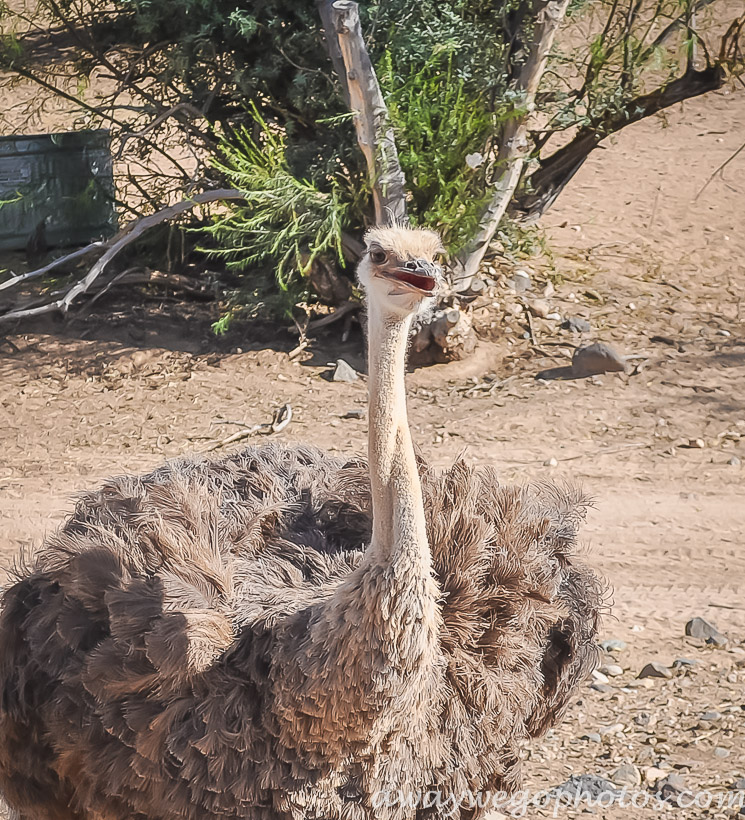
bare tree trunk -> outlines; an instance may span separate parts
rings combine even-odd
[[[482,216],[477,232],[457,261],[457,272],[463,279],[469,279],[477,272],[482,260],[512,198],[521,176],[525,160],[529,153],[528,134],[528,123],[534,108],[535,97],[558,28],[565,15],[570,0],[538,0],[536,7],[536,19],[528,56],[519,73],[516,84],[516,90],[521,96],[520,108],[514,111],[514,116],[506,122],[501,137],[496,166],[502,170],[495,183],[492,196]]]
[[[388,111],[362,35],[357,3],[346,0],[331,2],[320,0],[319,9],[325,29],[329,53],[343,85],[349,105],[355,116],[355,124],[358,142],[366,158],[369,177],[373,188],[376,222],[382,224],[406,222],[405,179],[400,167],[394,134],[389,121]],[[341,66],[334,42],[337,43],[341,59]]]

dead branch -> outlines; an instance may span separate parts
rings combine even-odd
[[[530,191],[519,196],[512,205],[515,209],[533,217],[541,215],[550,207],[590,154],[605,138],[633,123],[640,121],[680,102],[722,87],[726,81],[727,73],[724,67],[718,62],[701,70],[692,70],[666,85],[630,101],[622,110],[604,118],[602,122],[580,128],[574,138],[564,146],[540,161],[538,169],[529,177]]]
[[[501,170],[495,183],[491,198],[481,218],[477,232],[457,262],[456,269],[464,279],[469,279],[477,272],[490,243],[503,217],[521,177],[524,164],[529,153],[528,136],[528,122],[534,108],[536,92],[544,72],[557,30],[566,12],[570,0],[538,0],[535,21],[528,56],[518,75],[515,89],[521,97],[520,106],[513,111],[514,115],[505,123],[499,144],[497,166]]]
[[[293,412],[290,404],[285,404],[273,413],[272,421],[268,423],[260,423],[236,432],[221,440],[212,443],[205,451],[210,452],[235,442],[242,440],[255,434],[261,432],[267,435],[279,433],[289,425],[293,417]]]
[[[327,41],[337,40],[345,72],[341,77],[354,118],[358,142],[367,162],[368,174],[372,184],[376,218],[378,225],[406,221],[405,179],[399,163],[394,133],[390,123],[388,112],[375,72],[363,39],[359,17],[358,4],[349,0],[337,0],[331,3],[321,0],[319,6],[324,26],[329,19],[333,29],[326,28]],[[332,59],[336,64],[334,48],[330,48]]]
[[[218,201],[236,200],[244,198],[243,192],[235,189],[219,189],[212,191],[205,191],[141,219],[133,221],[116,236],[105,252],[92,267],[86,276],[75,284],[62,296],[56,300],[37,307],[9,311],[0,316],[0,324],[53,312],[61,312],[64,316],[77,298],[87,293],[119,253],[150,229],[191,210],[196,206]]]
[[[103,249],[104,250],[111,245],[112,240],[106,241],[98,241],[64,256],[57,258],[41,268],[22,274],[15,274],[9,279],[0,283],[0,291],[19,285],[31,279],[42,277],[61,267]]]

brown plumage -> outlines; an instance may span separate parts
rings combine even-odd
[[[245,450],[221,461],[180,460],[141,477],[124,476],[81,498],[73,515],[4,594],[0,625],[0,789],[11,807],[27,820],[224,819],[297,820],[439,817],[438,809],[407,805],[418,793],[436,790],[458,818],[473,818],[466,794],[515,788],[519,783],[518,744],[558,721],[574,688],[592,668],[601,590],[596,578],[575,556],[576,536],[586,501],[574,490],[548,485],[502,487],[491,469],[473,470],[461,460],[441,474],[418,462],[418,476],[404,473],[404,454],[394,449],[393,479],[406,474],[407,486],[421,487],[426,535],[420,550],[375,534],[389,487],[385,480],[385,443],[371,420],[371,467],[359,460],[345,463],[310,447],[273,445]],[[393,533],[407,531],[406,489],[393,496]]]

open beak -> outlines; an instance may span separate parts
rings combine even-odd
[[[425,294],[432,295],[436,289],[438,283],[439,271],[436,265],[427,263],[423,263],[416,266],[395,268],[386,272],[386,277],[394,280],[398,283]]]

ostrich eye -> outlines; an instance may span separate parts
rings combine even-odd
[[[370,249],[370,257],[373,263],[377,264],[381,264],[386,261],[387,255],[384,251],[378,248]]]

